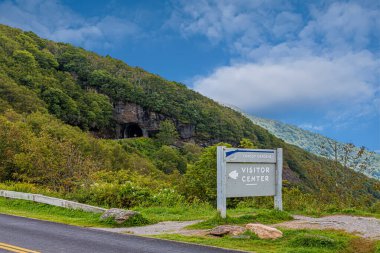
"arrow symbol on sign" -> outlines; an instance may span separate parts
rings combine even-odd
[[[229,173],[229,177],[231,177],[231,178],[236,180],[239,174],[238,173],[235,169],[234,171],[233,171]]]

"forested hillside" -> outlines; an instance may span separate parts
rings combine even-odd
[[[372,208],[380,199],[380,183],[330,161],[307,152],[298,147],[287,144],[264,129],[254,124],[247,118],[232,109],[222,106],[179,83],[169,81],[136,67],[132,67],[108,56],[104,57],[67,44],[53,42],[39,38],[36,34],[0,25],[0,180],[15,188],[14,182],[23,183],[22,189],[31,191],[42,189],[53,195],[58,194],[84,202],[108,206],[130,207],[141,204],[169,205],[176,203],[208,202],[214,204],[216,192],[215,144],[221,142],[235,146],[265,148],[284,147],[285,204],[287,208],[302,208],[311,204],[319,208],[327,206]],[[111,138],[117,126],[114,106],[120,102],[132,102],[147,110],[167,117],[162,123],[156,138],[136,138],[116,140]],[[187,143],[178,138],[174,122],[195,126],[194,136]],[[231,201],[231,205],[236,205],[237,201]]]

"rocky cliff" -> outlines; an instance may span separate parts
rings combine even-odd
[[[114,118],[116,122],[116,138],[123,138],[142,137],[140,136],[148,137],[152,137],[159,131],[159,127],[161,122],[168,119],[173,121],[182,140],[187,140],[192,139],[195,135],[195,126],[190,124],[184,124],[175,119],[174,119],[162,114],[147,110],[140,105],[133,103],[118,102],[114,106]]]

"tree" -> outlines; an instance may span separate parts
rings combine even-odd
[[[329,140],[320,146],[322,150],[321,155],[329,159],[332,159],[336,164],[340,163],[343,167],[352,169],[359,172],[366,174],[371,175],[374,169],[370,166],[374,157],[372,152],[367,151],[365,147],[363,146],[359,148],[352,143],[341,144],[334,140]],[[335,168],[339,168],[336,165]]]
[[[244,138],[240,141],[239,148],[248,148],[252,149],[257,148],[250,139]]]
[[[214,201],[216,198],[216,189],[217,183],[216,179],[217,173],[217,167],[216,158],[217,146],[222,146],[231,147],[231,145],[224,143],[220,143],[213,146],[208,147],[203,150],[202,154],[197,162],[193,165],[188,167],[187,171],[185,175],[183,188],[182,188],[184,195],[191,199],[196,198],[209,201]]]
[[[49,112],[55,115],[59,118],[68,123],[75,125],[77,125],[80,117],[80,112],[75,101],[64,92],[57,88],[48,88],[42,92],[41,96],[44,101],[48,104],[48,108]]]
[[[157,140],[163,145],[172,145],[179,137],[179,135],[175,127],[175,126],[171,120],[164,120],[166,121],[162,121],[159,128],[159,132],[156,136]]]

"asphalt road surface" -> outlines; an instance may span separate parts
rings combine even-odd
[[[85,228],[19,217],[0,214],[0,252],[32,253],[47,252],[56,253],[60,252],[91,253],[116,253],[120,252],[141,253],[216,253],[239,252],[235,251],[196,245],[142,237],[130,235],[101,231],[89,228]]]

